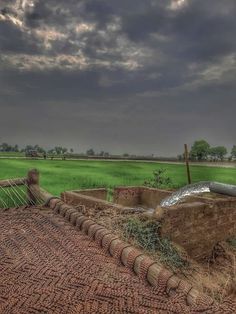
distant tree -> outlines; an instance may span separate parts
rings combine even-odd
[[[68,149],[66,148],[62,148],[62,153],[64,154],[68,152]]]
[[[70,153],[73,153],[74,151],[74,149],[72,148],[70,148]]]
[[[110,155],[110,153],[108,152],[104,152],[104,157],[109,157]]]
[[[128,153],[124,153],[123,156],[124,157],[129,157],[129,154]]]
[[[216,146],[218,147],[213,147],[209,149],[209,154],[211,157],[213,161],[219,160],[223,161],[225,157],[227,154],[227,149],[223,146]]]
[[[46,152],[46,149],[45,148],[41,148],[41,151],[39,151],[43,154],[47,153]]]
[[[55,151],[57,155],[61,155],[62,153],[62,149],[64,149],[60,146],[56,146],[54,149],[54,151]]]
[[[222,162],[226,156],[228,152],[226,148],[227,147],[222,146],[218,146],[217,149],[218,155],[218,157]]]
[[[11,151],[11,147],[7,142],[6,144],[5,142],[1,144],[1,151],[3,152],[7,152]]]
[[[102,156],[100,157],[104,156],[105,152],[103,151],[102,150],[99,154],[99,156]]]
[[[231,151],[231,155],[233,159],[234,158],[235,160],[236,156],[236,145],[234,145]]]
[[[24,148],[25,152],[32,150],[34,150],[34,146],[30,145],[26,145],[25,150]]]
[[[38,153],[43,154],[45,151],[45,149],[41,147],[37,144],[35,145],[26,145],[26,147],[20,151],[24,152],[35,151]]]
[[[37,145],[38,146],[34,149],[39,153],[44,154],[45,153],[45,149]]]
[[[55,150],[53,149],[49,149],[48,152],[48,154],[55,154]]]
[[[209,154],[210,149],[210,145],[204,140],[197,140],[199,141],[195,141],[191,149],[190,154],[190,158],[194,160],[203,161],[201,160],[206,160]]]
[[[19,152],[19,148],[17,144],[13,147],[14,152]]]
[[[211,147],[209,150],[209,155],[212,161],[216,161],[217,159],[217,154],[216,147]]]
[[[94,156],[95,154],[94,150],[92,148],[88,150],[87,149],[86,155],[90,156]]]

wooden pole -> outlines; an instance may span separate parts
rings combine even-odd
[[[37,202],[37,196],[39,193],[39,173],[37,169],[33,169],[28,172],[27,181],[28,189],[27,191],[29,204],[31,205],[35,205]]]
[[[20,186],[25,184],[27,180],[26,178],[20,178],[16,179],[2,180],[0,182],[0,187],[6,188],[7,187],[11,187],[13,185]]]
[[[191,177],[189,163],[189,157],[188,148],[187,144],[184,145],[185,149],[185,159],[187,172],[188,184],[191,184]]]

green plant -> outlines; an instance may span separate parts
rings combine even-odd
[[[112,202],[113,200],[113,196],[114,188],[110,187],[108,187],[107,190],[107,201]]]
[[[153,223],[155,222],[149,221],[141,222],[139,219],[135,218],[129,218],[127,222],[124,225],[124,232],[126,237],[129,238],[131,237],[135,239],[141,247],[147,250],[151,251],[155,251],[159,245],[159,239],[157,236],[158,230],[160,226],[158,223]]]
[[[228,245],[230,245],[235,248],[236,248],[236,238],[234,237],[235,238],[231,238],[226,241],[230,244]]]
[[[153,176],[151,179],[144,181],[144,185],[150,187],[154,188],[158,188],[167,187],[172,185],[172,180],[166,174],[166,169],[158,169],[153,171]]]
[[[135,240],[140,247],[147,251],[151,253],[160,252],[161,260],[173,267],[180,268],[186,266],[186,262],[181,258],[176,249],[171,243],[168,239],[159,237],[159,233],[160,223],[152,220],[143,221],[138,218],[129,218],[123,225],[124,235],[127,240]]]

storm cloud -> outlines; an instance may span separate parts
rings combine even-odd
[[[194,139],[205,138],[213,145],[224,144],[229,148],[236,143],[235,103],[236,27],[236,4],[234,0],[172,0],[119,0],[50,0],[46,1],[30,0],[0,0],[0,140],[23,145],[30,143],[37,143],[47,147],[60,144],[82,152],[90,147],[115,153],[127,152],[141,154],[174,155],[181,152],[184,142],[191,144]]]

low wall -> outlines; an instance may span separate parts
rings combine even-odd
[[[107,189],[99,189],[77,190],[62,193],[63,200],[68,203],[75,205],[83,205],[87,207],[93,208],[98,207],[102,210],[103,209],[114,207],[120,209],[126,207],[131,208],[135,207],[139,207],[156,208],[160,204],[161,200],[168,196],[173,192],[169,191],[163,190],[143,187],[118,187],[114,189],[113,196],[113,202],[107,202]]]
[[[110,202],[90,196],[84,195],[77,192],[65,192],[61,193],[61,198],[65,203],[76,206],[80,206],[81,205],[88,209],[103,210],[110,209],[114,209],[115,211],[119,211],[123,210],[123,206],[117,205],[119,204],[114,204]]]
[[[97,189],[91,189],[79,190],[75,190],[71,192],[78,193],[84,195],[89,196],[100,199],[105,200],[107,199],[107,189],[105,188],[101,188]]]
[[[172,191],[164,190],[152,188],[148,188],[144,187],[139,189],[141,190],[141,192],[140,198],[141,196],[141,204],[142,204],[149,208],[155,208],[160,204],[162,200],[169,196],[174,192]]]
[[[154,188],[142,187],[118,187],[114,189],[113,200],[114,203],[123,205],[124,206],[134,206],[143,205],[144,207],[151,208],[156,208],[160,203],[163,199],[169,196],[174,192],[171,191],[158,189]]]
[[[185,248],[189,255],[195,259],[201,259],[210,256],[213,248],[218,242],[223,241],[231,237],[236,235],[236,198],[230,198],[226,199],[216,199],[210,203],[196,202],[183,204],[169,208],[162,208],[161,221],[162,226],[160,231],[162,237],[167,237],[172,241],[180,245]]]
[[[113,196],[113,203],[119,204],[123,206],[131,206],[129,207],[138,206],[140,203],[141,205],[141,192],[140,187],[118,187],[114,189]]]

